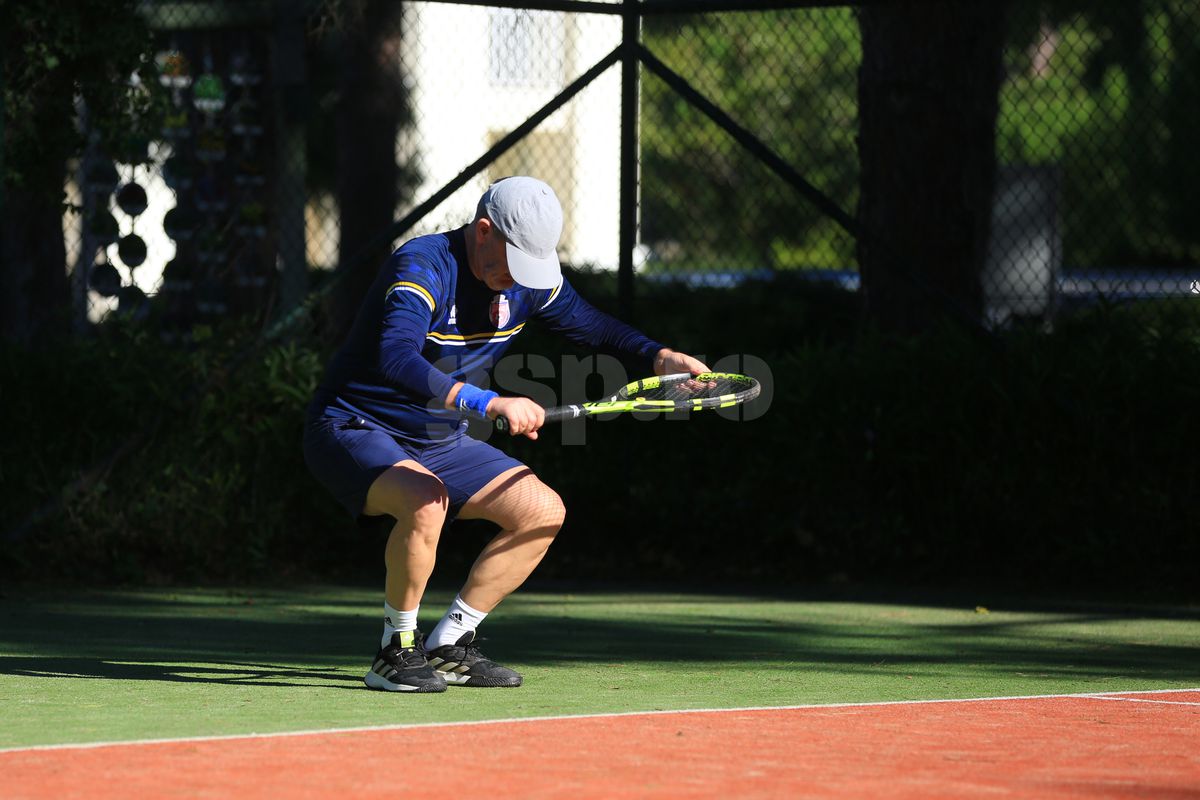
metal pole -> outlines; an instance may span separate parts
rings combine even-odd
[[[3,219],[4,204],[5,168],[5,160],[4,156],[5,146],[5,139],[4,120],[6,115],[4,69],[0,66],[0,219]],[[4,257],[3,247],[0,247],[0,258]]]
[[[619,251],[618,280],[618,307],[621,318],[632,323],[634,312],[633,260],[637,239],[638,215],[638,170],[639,70],[638,49],[640,45],[641,13],[639,0],[623,0],[622,78],[621,121]]]

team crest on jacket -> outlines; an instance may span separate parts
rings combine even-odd
[[[508,324],[510,317],[510,313],[508,300],[506,296],[502,294],[497,294],[491,301],[489,317],[491,322],[496,329],[500,329]]]

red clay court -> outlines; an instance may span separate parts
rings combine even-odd
[[[874,797],[907,798],[993,797],[1070,798],[1200,798],[1200,689],[1169,691],[604,715],[35,748],[0,751],[0,795],[10,800],[87,796],[91,800],[172,797],[256,798],[261,797],[317,798],[434,791],[440,794],[528,798]]]

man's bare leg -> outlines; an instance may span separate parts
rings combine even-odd
[[[411,609],[419,605],[435,563],[437,545],[448,509],[448,495],[445,487],[439,479],[415,461],[407,460],[398,463],[380,475],[372,485],[368,493],[364,513],[370,515],[386,514],[396,519],[385,549],[386,582],[385,597],[389,605],[397,609]]]
[[[525,581],[544,556],[563,522],[565,511],[561,498],[524,466],[511,469],[496,477],[465,504],[458,517],[466,519],[486,519],[500,525],[501,530],[485,547],[473,565],[465,585],[429,638],[430,662],[451,683],[484,686],[520,686],[522,679],[519,674],[485,658],[473,646],[475,629],[500,602]]]
[[[364,511],[368,515],[388,515],[396,519],[385,549],[385,606],[388,610],[382,646],[371,669],[364,678],[367,687],[391,691],[436,692],[445,690],[445,680],[431,668],[416,637],[416,619],[419,605],[436,560],[436,549],[449,504],[446,488],[438,478],[414,461],[406,460],[397,463],[379,476],[369,489]]]

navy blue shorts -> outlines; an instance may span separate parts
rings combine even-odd
[[[460,433],[443,440],[417,444],[398,438],[368,421],[354,417],[347,418],[323,416],[310,417],[306,422],[303,444],[305,459],[310,471],[355,518],[362,517],[369,488],[382,473],[400,461],[414,460],[438,477],[446,487],[450,505],[448,519],[453,518],[467,501],[497,476],[510,469],[525,465],[490,445]]]

